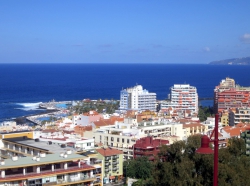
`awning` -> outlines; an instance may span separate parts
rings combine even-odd
[[[115,176],[110,176],[109,179],[115,179]]]

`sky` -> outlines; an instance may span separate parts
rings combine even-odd
[[[112,0],[10,0],[0,0],[0,63],[155,63],[188,64],[206,64],[212,61],[250,56],[250,1],[206,0],[202,1],[188,0]]]

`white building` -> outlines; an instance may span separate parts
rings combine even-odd
[[[145,137],[149,135],[153,136],[157,138],[165,138],[173,136],[178,136],[181,140],[186,138],[186,132],[185,134],[186,129],[183,128],[183,124],[179,123],[172,123],[167,120],[163,119],[159,119],[155,121],[152,121],[137,123],[135,118],[126,118],[122,124],[118,122],[113,125],[105,126],[101,127],[94,132],[95,144],[101,144],[105,147],[110,147],[118,149],[123,151],[125,159],[129,159],[133,157],[133,150],[132,148],[138,139]]]
[[[170,97],[171,102],[164,102],[164,100],[161,104],[161,108],[167,108],[171,107],[175,110],[189,110],[197,113],[198,111],[198,95],[196,87],[192,86],[191,86],[188,84],[176,84],[169,89],[171,90]]]
[[[156,93],[151,93],[147,91],[149,90],[143,89],[144,88],[140,85],[136,85],[136,86],[129,88],[121,90],[120,95],[120,109],[123,110],[133,109],[136,110],[150,110],[155,111],[156,109]]]
[[[45,142],[53,144],[63,145],[67,146],[70,144],[74,149],[87,150],[91,150],[95,148],[94,145],[94,139],[92,138],[86,139],[88,138],[83,138],[79,135],[73,133],[71,134],[66,134],[62,132],[58,131],[56,131],[52,129],[53,130],[35,131],[34,132],[34,137],[35,139],[39,139],[40,142]],[[56,150],[55,148],[54,150]]]

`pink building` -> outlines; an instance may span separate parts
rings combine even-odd
[[[75,125],[79,125],[86,126],[91,124],[92,122],[100,120],[102,117],[103,119],[103,116],[97,112],[95,111],[90,111],[85,113],[84,113],[80,115],[74,115],[73,117],[73,121]]]

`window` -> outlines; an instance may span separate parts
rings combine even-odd
[[[102,140],[102,136],[100,136],[100,140]]]
[[[124,143],[124,138],[122,138],[122,143]]]
[[[117,138],[117,142],[119,142],[119,138]]]
[[[127,139],[127,143],[130,143],[130,141],[131,140]]]
[[[87,146],[91,146],[91,143],[87,143]]]

